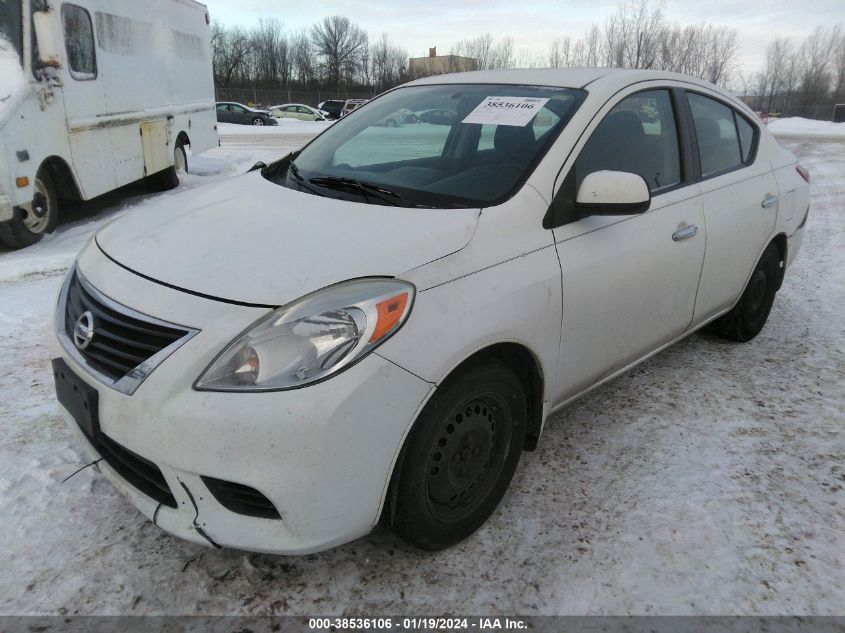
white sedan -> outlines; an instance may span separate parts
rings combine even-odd
[[[326,120],[326,113],[307,105],[301,104],[282,104],[269,107],[269,110],[272,115],[279,119],[290,118],[308,121],[322,121]]]
[[[801,245],[809,208],[809,175],[741,102],[697,78],[654,71],[574,69],[476,72],[421,79],[386,93],[329,128],[298,153],[206,189],[185,191],[105,226],[80,254],[60,293],[55,323],[61,354],[54,362],[58,398],[77,436],[109,479],[160,528],[195,542],[289,555],[316,551],[361,537],[381,522],[415,547],[438,550],[468,537],[488,519],[506,491],[523,452],[535,449],[549,415],[703,326],[732,341],[748,342],[762,330],[783,279]],[[448,123],[388,128],[378,123],[401,107],[418,112],[434,106],[455,113]]]

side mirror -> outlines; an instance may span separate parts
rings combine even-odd
[[[56,39],[53,28],[52,19],[52,15],[50,11],[35,11],[32,15],[40,63],[45,66],[55,67],[59,67],[59,60],[60,52],[59,43]]]
[[[583,180],[578,190],[576,200],[576,207],[583,209],[585,213],[591,214],[622,215],[643,213],[649,209],[651,198],[650,192],[645,180],[641,176],[632,173],[604,170],[588,174]]]

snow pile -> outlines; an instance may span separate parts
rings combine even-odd
[[[0,34],[0,119],[3,119],[4,109],[11,100],[12,96],[25,82],[25,78],[17,52],[11,43]]]
[[[829,121],[816,120],[799,117],[789,117],[791,118],[778,119],[770,121],[767,128],[776,136],[826,137],[845,137],[845,123],[836,123]]]

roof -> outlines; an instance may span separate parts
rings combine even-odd
[[[406,85],[446,84],[444,83],[480,83],[538,85],[572,88],[585,88],[590,84],[601,80],[602,85],[618,83],[624,85],[640,81],[665,79],[687,82],[710,87],[714,87],[709,83],[687,75],[666,71],[608,68],[551,68],[549,69],[510,69],[477,71],[430,76],[413,81]]]

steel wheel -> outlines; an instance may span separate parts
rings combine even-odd
[[[177,144],[174,151],[174,167],[178,177],[182,176],[188,172],[187,158],[183,144]]]
[[[36,177],[34,184],[34,192],[31,206],[31,210],[25,210],[22,219],[25,228],[30,232],[34,234],[43,234],[51,224],[52,219],[56,213],[56,200],[43,176],[40,175]]]
[[[460,520],[473,512],[484,499],[500,475],[512,437],[513,424],[507,411],[507,404],[499,395],[490,393],[476,398],[452,412],[450,418],[442,428],[428,463],[426,487],[429,506],[434,515],[446,521]]]

